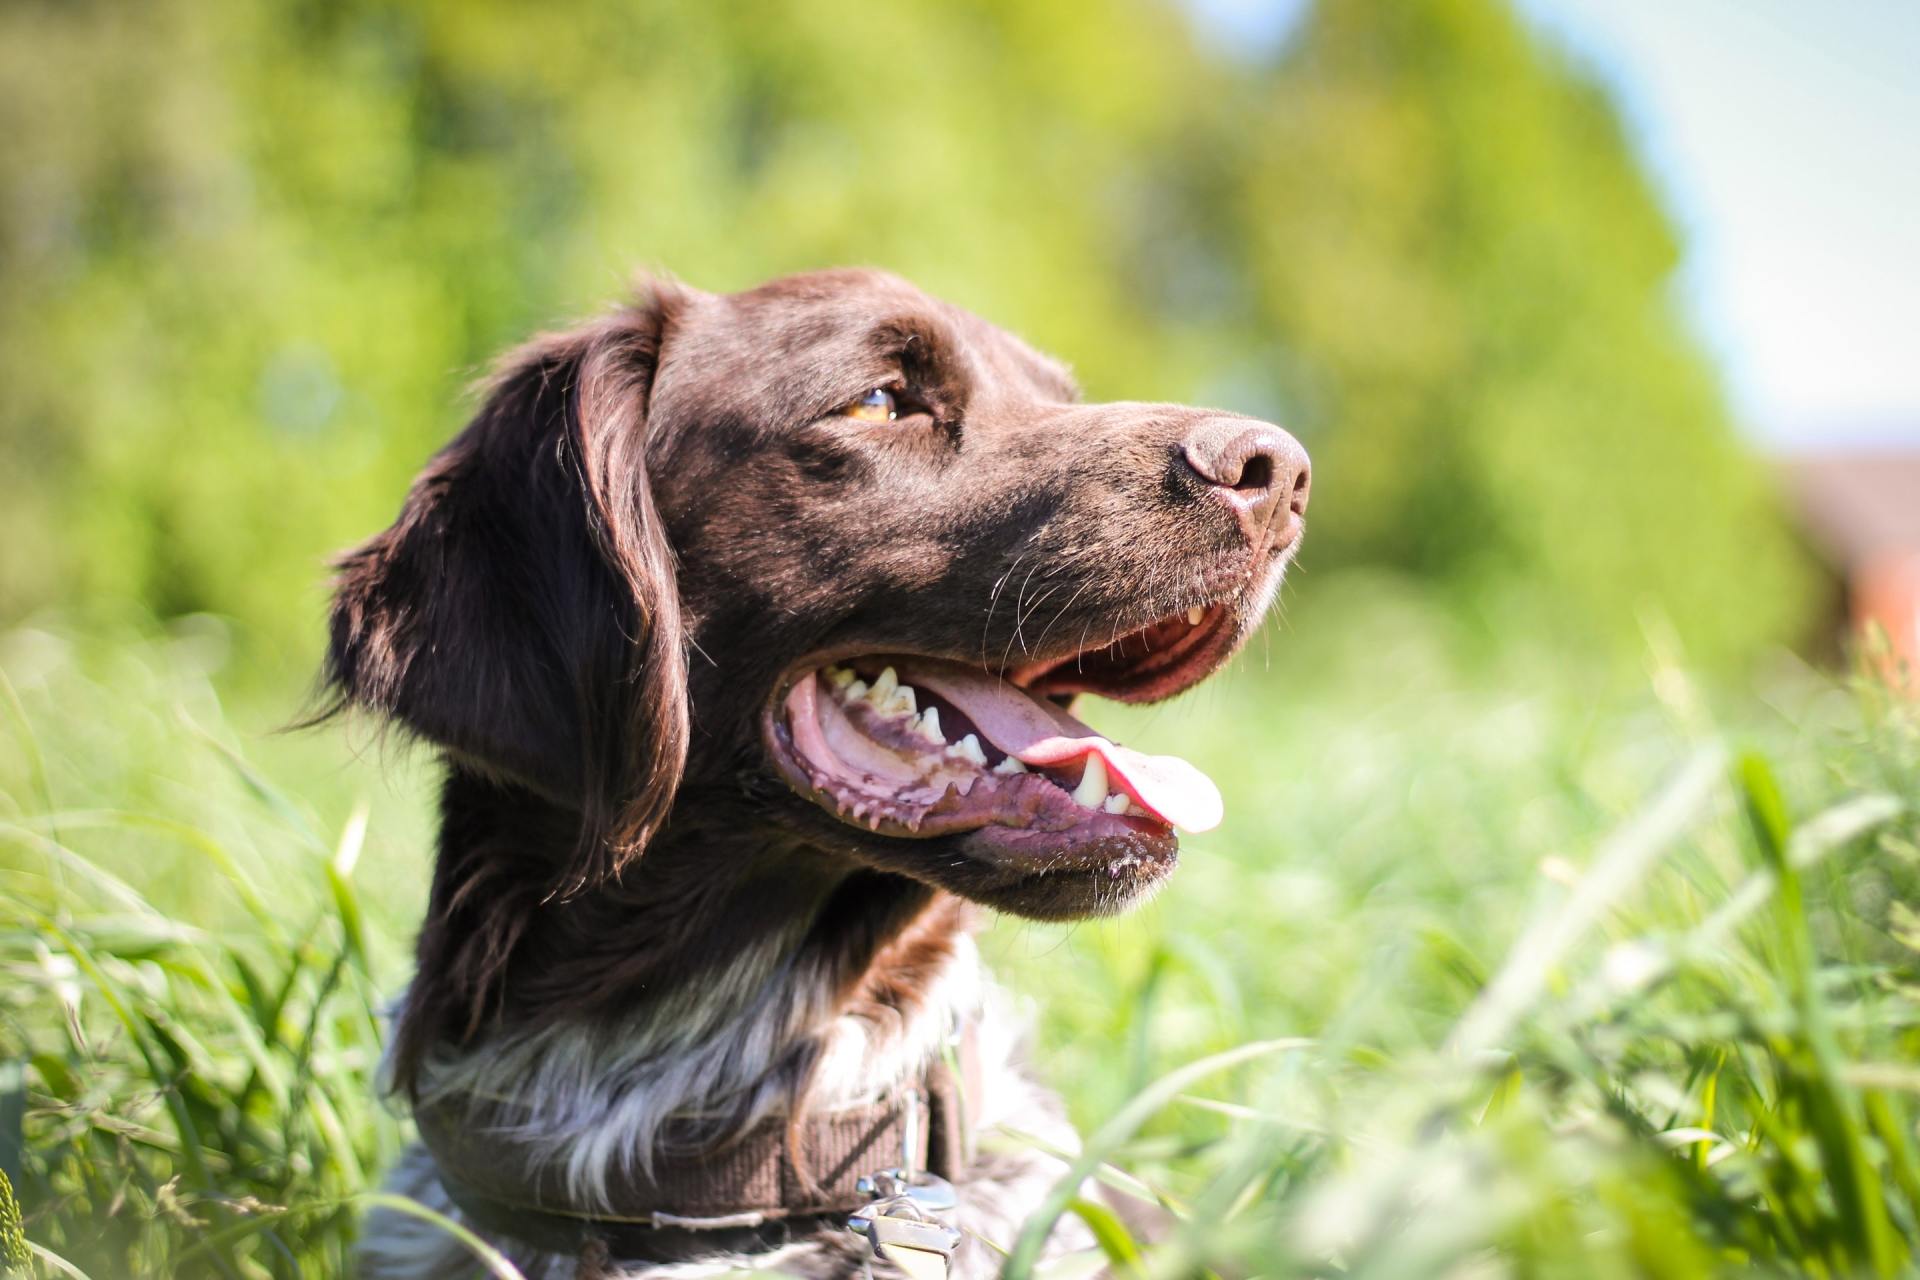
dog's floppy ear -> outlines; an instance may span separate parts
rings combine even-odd
[[[665,818],[684,768],[689,726],[685,656],[672,550],[664,535],[647,475],[648,405],[659,350],[679,295],[653,286],[637,304],[601,322],[534,341],[503,361],[474,420],[417,477],[394,526],[339,559],[325,677],[340,704],[376,710],[443,748],[457,765],[527,787],[581,812],[580,840],[571,865],[556,869],[553,890],[563,897],[614,875],[642,851]]]

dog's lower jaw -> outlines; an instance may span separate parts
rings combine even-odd
[[[625,1162],[652,1154],[664,1122],[674,1115],[723,1113],[728,1131],[739,1132],[784,1109],[803,1082],[808,1106],[830,1108],[887,1095],[920,1074],[961,1019],[974,1023],[981,1063],[980,1099],[969,1101],[982,1134],[1001,1124],[1064,1151],[1076,1144],[1058,1103],[1015,1066],[1017,1027],[1003,995],[983,985],[966,906],[939,894],[909,926],[881,947],[868,971],[851,987],[809,966],[794,934],[767,939],[704,987],[650,1007],[623,1027],[563,1023],[430,1060],[419,1084],[422,1098],[487,1097],[514,1107],[528,1166],[561,1169],[577,1204],[602,1204]],[[1006,1246],[1064,1166],[1035,1149],[995,1140],[960,1180],[960,1206],[949,1219],[971,1235]],[[472,1263],[463,1246],[429,1221],[384,1209],[368,1216],[358,1267],[366,1280],[415,1280],[458,1273]],[[831,1233],[784,1249],[777,1264],[788,1274],[825,1277],[859,1275],[859,1242],[847,1233]],[[431,1152],[416,1144],[392,1174],[387,1188],[458,1220],[461,1216],[441,1185]],[[579,1257],[530,1252],[511,1240],[492,1241],[532,1280],[568,1280],[584,1271]],[[720,1275],[745,1263],[773,1264],[763,1256],[691,1264],[610,1268],[609,1277]],[[955,1260],[955,1277],[995,1274],[1000,1257],[972,1239]]]

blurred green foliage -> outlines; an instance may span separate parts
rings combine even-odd
[[[1515,655],[1498,685],[1448,661],[1449,616],[1345,584],[1336,610],[1386,640],[1342,668],[1343,629],[1308,620],[1297,637],[1325,682],[1296,690],[1243,665],[1174,708],[1090,707],[1104,731],[1182,753],[1222,782],[1230,821],[1183,844],[1181,869],[1154,902],[1121,918],[1061,927],[1000,918],[982,940],[988,962],[1036,1014],[1035,1067],[1061,1092],[1117,1194],[1151,1194],[1170,1214],[1149,1242],[1110,1235],[1117,1256],[1145,1255],[1137,1275],[1369,1280],[1912,1275],[1920,1214],[1920,713],[1872,682],[1853,687],[1784,661],[1728,710],[1657,653],[1651,695],[1599,696],[1551,650]],[[358,1219],[407,1128],[377,1097],[378,1004],[405,980],[405,942],[426,896],[426,776],[346,757],[338,734],[249,739],[218,696],[219,626],[199,618],[164,629],[78,636],[35,627],[0,632],[0,1052],[25,1110],[17,1186],[31,1243],[99,1278],[344,1276]],[[1043,1226],[1078,1180],[1022,1206]],[[1085,1257],[1028,1273],[1054,1280],[1091,1273]],[[984,1135],[989,1148],[1029,1141],[1004,1128]],[[44,1259],[28,1275],[72,1275]]]
[[[326,554],[385,524],[417,465],[460,421],[459,389],[496,349],[617,297],[636,264],[725,290],[793,269],[856,261],[894,268],[1072,359],[1095,397],[1192,399],[1282,418],[1309,441],[1318,472],[1306,588],[1356,563],[1419,575],[1475,617],[1523,615],[1603,652],[1637,644],[1640,612],[1665,613],[1699,658],[1734,658],[1801,625],[1810,580],[1757,469],[1736,446],[1711,373],[1669,305],[1674,239],[1606,102],[1493,0],[1325,0],[1270,64],[1207,51],[1176,5],[1141,0],[753,6],[451,0],[260,4],[251,0],[18,0],[0,9],[0,547],[0,618],[50,605],[101,613],[127,600],[165,616],[211,610],[240,620],[240,670],[284,680],[312,665]]]
[[[1270,83],[1257,157],[1238,196],[1258,212],[1247,224],[1247,277],[1259,283],[1259,330],[1276,334],[1296,353],[1300,420],[1313,436],[1328,503],[1314,529],[1328,559],[1376,561],[1484,586],[1517,582],[1540,592],[1570,631],[1636,639],[1635,618],[1649,604],[1672,620],[1694,653],[1719,657],[1793,629],[1807,609],[1809,581],[1762,474],[1741,454],[1711,370],[1677,320],[1667,286],[1679,249],[1610,107],[1596,89],[1539,52],[1514,17],[1484,0],[1329,0]]]

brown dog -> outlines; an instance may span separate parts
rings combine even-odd
[[[1008,1038],[977,978],[969,903],[1051,920],[1118,911],[1154,889],[1175,866],[1175,830],[1217,820],[1218,794],[1190,765],[1108,743],[1065,712],[1078,693],[1149,702],[1186,689],[1218,667],[1258,624],[1299,541],[1309,485],[1305,453],[1279,428],[1233,415],[1161,404],[1083,404],[1064,368],[987,323],[882,273],[840,270],[792,278],[728,297],[660,284],[611,318],[535,342],[507,359],[475,420],[427,466],[394,525],[341,561],[327,674],[342,703],[377,710],[441,749],[447,768],[432,896],[389,1065],[426,1138],[395,1174],[395,1188],[472,1223],[533,1275],[572,1275],[583,1256],[620,1275],[675,1274],[776,1256],[789,1274],[853,1275],[867,1245],[844,1230],[848,1212],[900,1186],[856,1180],[901,1165],[915,1193],[876,1216],[956,1227],[1003,1243],[1058,1169],[1036,1152],[976,1154],[972,1138],[991,1125],[1057,1132],[1056,1107],[1007,1064]],[[365,1274],[438,1277],[464,1268],[461,1245],[416,1219],[381,1213],[368,1224]],[[994,1252],[962,1241],[954,1273],[991,1271]]]

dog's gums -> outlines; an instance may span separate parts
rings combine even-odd
[[[899,655],[867,655],[801,669],[770,709],[768,734],[775,763],[789,783],[841,820],[886,836],[921,838],[991,829],[1018,852],[1056,856],[1073,846],[1138,849],[1142,838],[1171,852],[1173,828],[1200,833],[1220,823],[1220,793],[1205,775],[1181,758],[1148,754],[1114,743],[1070,715],[1067,707],[1082,690],[1131,701],[1168,696],[1204,679],[1233,640],[1233,610],[1226,605],[1195,605],[1101,647],[995,674],[976,663]]]

